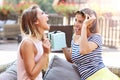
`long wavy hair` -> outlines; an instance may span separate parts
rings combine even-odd
[[[23,11],[21,18],[21,32],[25,34],[25,35],[29,35],[33,37],[38,39],[42,39],[43,35],[39,33],[39,31],[35,23],[37,20],[37,8],[39,8],[39,6],[37,5],[32,5],[31,7],[26,9],[26,10]]]

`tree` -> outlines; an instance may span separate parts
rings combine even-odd
[[[55,11],[52,6],[53,2],[53,0],[35,0],[35,1],[39,6],[40,4],[41,9],[46,12],[49,13],[55,13]]]
[[[9,0],[4,0],[9,3],[17,4],[22,0],[11,0],[13,1]]]
[[[53,0],[12,0],[12,3],[11,0],[5,0],[6,2],[11,3],[17,5],[15,4],[19,4],[19,2],[24,1],[28,2],[26,1],[31,2],[29,1],[37,3],[39,6],[40,4],[41,9],[45,11],[46,12],[51,13],[55,13],[55,11],[52,6],[53,2]]]
[[[79,9],[79,5],[75,2],[74,1],[70,2],[68,2],[64,0],[60,1],[58,0],[54,0],[54,6],[53,4],[54,9],[57,13],[62,15],[65,16],[67,23],[66,21],[67,25],[70,25],[70,19],[72,15],[73,17],[73,13]]]

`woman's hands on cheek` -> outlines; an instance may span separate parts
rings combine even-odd
[[[48,38],[45,38],[43,41],[42,45],[43,45],[44,54],[45,53],[50,53],[51,47],[51,46],[50,42]]]

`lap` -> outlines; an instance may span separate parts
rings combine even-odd
[[[104,68],[98,71],[94,74],[86,79],[87,80],[94,80],[92,79],[97,80],[120,80],[120,78],[109,70],[108,68]]]

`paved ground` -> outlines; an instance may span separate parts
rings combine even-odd
[[[0,41],[0,51],[16,51],[17,49],[19,44],[18,43],[16,40],[3,40],[5,41],[1,40]]]

